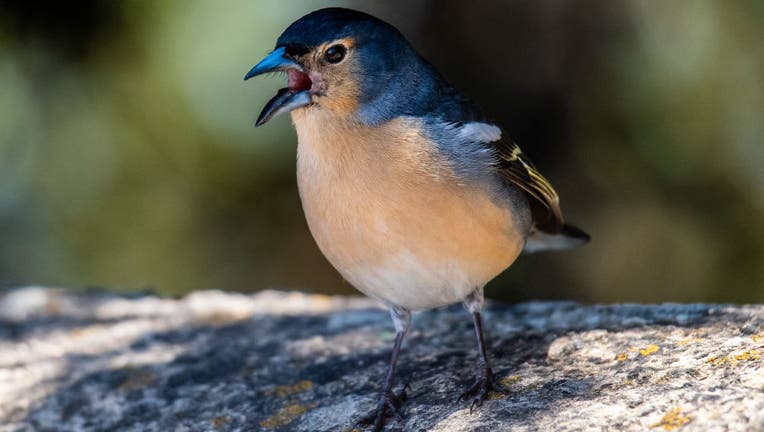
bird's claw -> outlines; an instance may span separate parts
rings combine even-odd
[[[396,394],[391,391],[386,392],[381,396],[376,409],[373,413],[363,418],[356,423],[359,426],[374,426],[373,431],[378,432],[382,431],[384,427],[386,418],[391,414],[398,422],[403,421],[401,406],[408,399],[407,390],[411,387],[407,384]]]
[[[475,409],[481,407],[483,403],[489,396],[491,392],[506,394],[506,389],[505,389],[496,383],[490,368],[483,366],[481,371],[476,378],[475,382],[464,392],[458,397],[457,402],[471,398],[470,409],[470,414],[472,414]]]

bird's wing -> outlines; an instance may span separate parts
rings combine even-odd
[[[557,193],[548,180],[544,178],[517,145],[513,141],[503,138],[501,128],[485,121],[474,121],[466,123],[459,122],[440,125],[440,130],[451,131],[450,139],[443,139],[439,141],[453,141],[457,143],[457,148],[453,150],[462,164],[470,166],[469,159],[478,159],[471,166],[483,167],[487,164],[497,169],[502,179],[524,191],[528,195],[535,228],[545,232],[555,234],[563,229],[564,223]]]
[[[509,139],[503,138],[501,129],[489,121],[479,108],[460,92],[440,77],[440,90],[435,110],[428,114],[443,121],[435,126],[438,131],[437,136],[448,130],[457,132],[456,141],[460,142],[462,148],[456,151],[461,159],[482,156],[480,150],[487,149],[492,153],[490,163],[497,167],[502,178],[522,190],[528,195],[534,223],[539,230],[554,234],[559,233],[563,230],[564,222],[557,193],[548,180],[543,177],[515,143]]]
[[[535,226],[542,231],[553,233],[557,233],[561,231],[564,225],[564,221],[559,202],[559,198],[555,190],[548,180],[542,175],[522,152],[519,146],[511,140],[500,139],[491,143],[494,147],[499,171],[503,178],[523,190],[531,198],[530,202]]]

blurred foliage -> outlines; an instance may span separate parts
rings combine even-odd
[[[348,293],[353,291],[325,262],[311,239],[302,216],[294,178],[295,136],[286,117],[255,130],[251,124],[260,108],[283,82],[277,78],[244,83],[241,77],[271,46],[288,23],[328,2],[226,1],[103,2],[95,0],[45,6],[20,2],[0,4],[0,280],[15,283],[98,285],[127,290],[151,287],[171,295],[205,287],[252,291],[272,287]],[[559,298],[593,301],[764,301],[764,7],[758,1],[603,1],[551,2],[438,1],[331,2],[366,10],[398,25],[419,50],[508,130],[559,189],[568,220],[591,232],[594,242],[578,251],[525,257],[488,287],[489,296],[502,299]]]

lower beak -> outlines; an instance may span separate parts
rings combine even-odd
[[[260,126],[276,116],[313,103],[311,97],[309,90],[295,89],[288,87],[280,89],[276,95],[267,103],[258,117],[255,126]],[[292,69],[302,72],[303,68],[298,63],[291,59],[285,57],[285,47],[279,47],[267,56],[256,65],[245,75],[244,79],[247,80],[255,76],[270,72],[286,71]]]

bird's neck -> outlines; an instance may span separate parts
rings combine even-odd
[[[366,137],[370,134],[370,129],[361,124],[353,122],[348,116],[339,115],[330,110],[315,106],[294,110],[291,114],[298,138],[298,158],[302,163],[306,158],[328,170],[342,168],[348,164],[348,160],[361,158],[368,150],[368,145]]]
[[[399,117],[379,125],[369,126],[316,106],[292,111],[292,118],[297,131],[298,141],[298,175],[308,182],[310,177],[319,178],[355,178],[376,177],[380,179],[400,170],[412,170],[418,172],[439,172],[443,170],[443,164],[429,140],[425,139],[418,120],[411,117]]]

